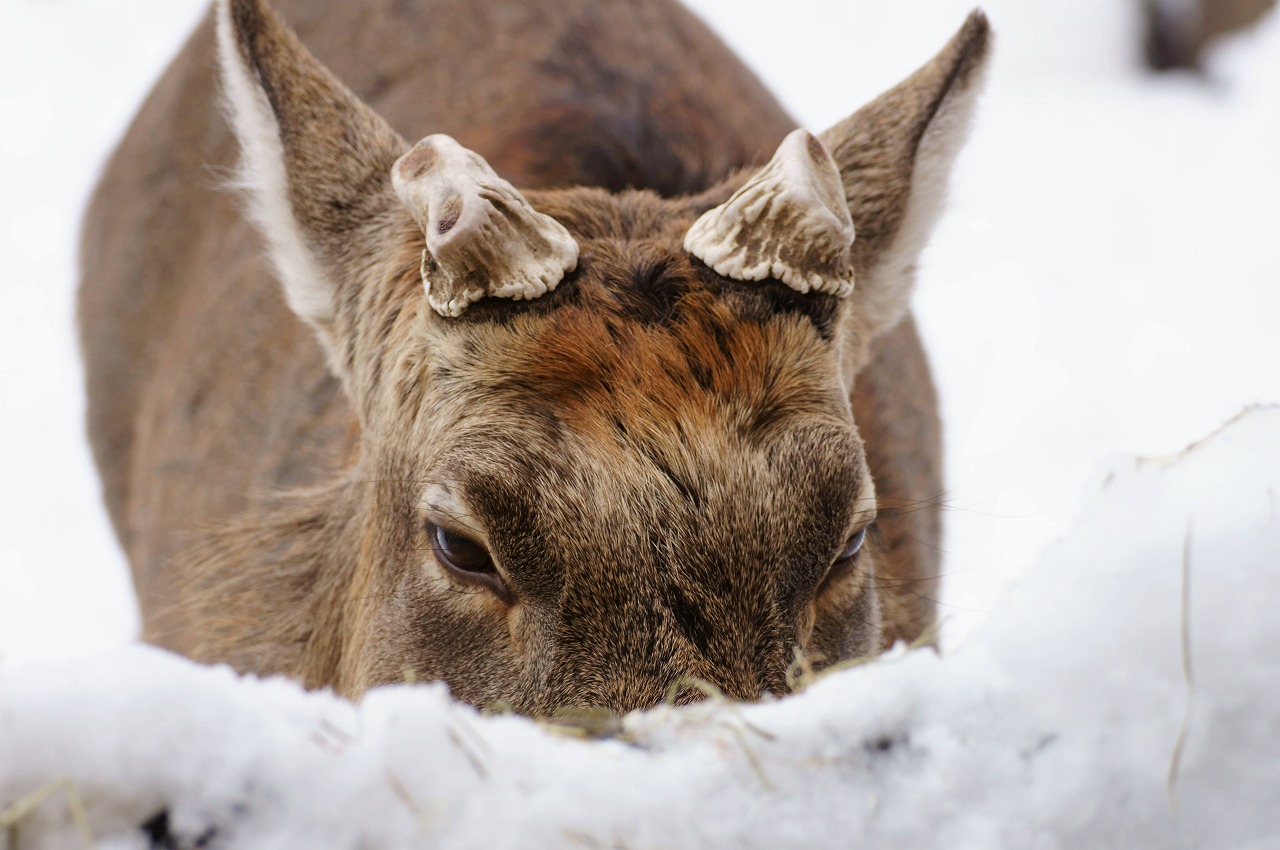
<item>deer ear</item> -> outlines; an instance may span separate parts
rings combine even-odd
[[[391,167],[408,146],[378,114],[353,94],[301,45],[297,37],[262,0],[217,0],[218,50],[230,118],[241,147],[241,183],[249,194],[251,215],[263,234],[292,310],[324,332],[334,321],[338,286],[356,284],[381,248],[389,216],[402,211],[391,185]]]
[[[952,163],[967,137],[970,116],[982,85],[991,39],[987,18],[976,10],[941,52],[913,75],[820,136],[838,167],[857,236],[851,248],[855,282],[851,315],[864,341],[894,326],[908,310],[917,259],[942,208]]]

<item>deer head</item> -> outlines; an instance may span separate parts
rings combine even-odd
[[[577,188],[521,192],[448,136],[432,135],[412,147],[318,63],[260,0],[222,0],[218,8],[221,61],[232,120],[242,145],[242,182],[291,307],[315,329],[360,424],[359,451],[348,480],[373,483],[336,532],[332,626],[340,657],[325,678],[349,693],[414,674],[445,679],[462,700],[507,702],[532,713],[578,704],[625,709],[695,696],[681,681],[695,676],[742,700],[787,690],[787,670],[799,653],[818,663],[877,651],[881,645],[873,522],[877,500],[848,396],[870,342],[906,314],[917,255],[940,206],[947,172],[963,137],[987,53],[988,27],[978,12],[920,72],[819,137],[796,130],[770,160],[692,198]]]

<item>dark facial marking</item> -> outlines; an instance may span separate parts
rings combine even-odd
[[[695,486],[676,474],[666,462],[657,453],[645,452],[654,465],[671,483],[686,501],[694,507],[699,509],[702,505],[703,501]]]
[[[696,280],[676,269],[669,258],[643,260],[632,268],[629,284],[618,289],[617,294],[622,317],[643,324],[671,327],[675,321],[682,297],[690,291]]]
[[[763,323],[777,315],[800,315],[810,320],[822,339],[827,342],[832,342],[839,314],[840,299],[830,294],[818,292],[800,293],[774,278],[755,282],[740,282],[721,278],[723,295],[732,299],[739,309],[742,318]],[[707,274],[715,273],[703,266]]]
[[[580,258],[578,268],[568,273],[553,290],[532,300],[515,300],[506,298],[484,297],[469,306],[460,316],[437,320],[445,326],[491,325],[500,327],[526,316],[544,316],[562,307],[576,306],[581,303],[580,284],[584,275],[584,265],[589,259],[584,256]]]
[[[706,652],[714,635],[714,627],[706,618],[700,609],[690,601],[675,583],[668,583],[665,588],[663,602],[673,621],[682,634],[702,652]]]

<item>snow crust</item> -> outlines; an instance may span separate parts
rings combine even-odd
[[[523,718],[486,716],[452,702],[442,684],[388,687],[371,692],[359,706],[279,680],[256,681],[138,646],[93,659],[0,670],[0,801],[15,800],[53,778],[66,777],[86,808],[93,835],[103,849],[151,847],[140,825],[167,811],[165,846],[219,848],[753,848],[855,846],[867,848],[1202,848],[1258,850],[1280,846],[1280,699],[1280,616],[1280,406],[1248,411],[1202,442],[1169,457],[1117,459],[1096,476],[1073,531],[1042,557],[965,645],[950,655],[905,650],[822,678],[796,697],[749,706],[718,702],[632,714],[605,740],[583,740]],[[21,821],[19,848],[80,846],[64,789]]]

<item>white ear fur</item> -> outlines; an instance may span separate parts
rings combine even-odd
[[[255,70],[247,62],[232,20],[229,0],[217,0],[216,21],[219,60],[224,87],[225,109],[240,144],[241,156],[236,184],[248,197],[248,212],[267,242],[268,253],[283,286],[288,304],[295,313],[313,323],[323,325],[333,318],[335,287],[316,260],[294,216],[289,197],[287,175],[279,125]]]
[[[859,310],[867,316],[875,327],[886,329],[896,324],[907,313],[917,263],[945,206],[954,162],[968,139],[977,102],[984,87],[987,66],[985,62],[967,79],[946,94],[920,140],[915,157],[908,200],[900,228],[868,274],[867,286],[860,288]]]

